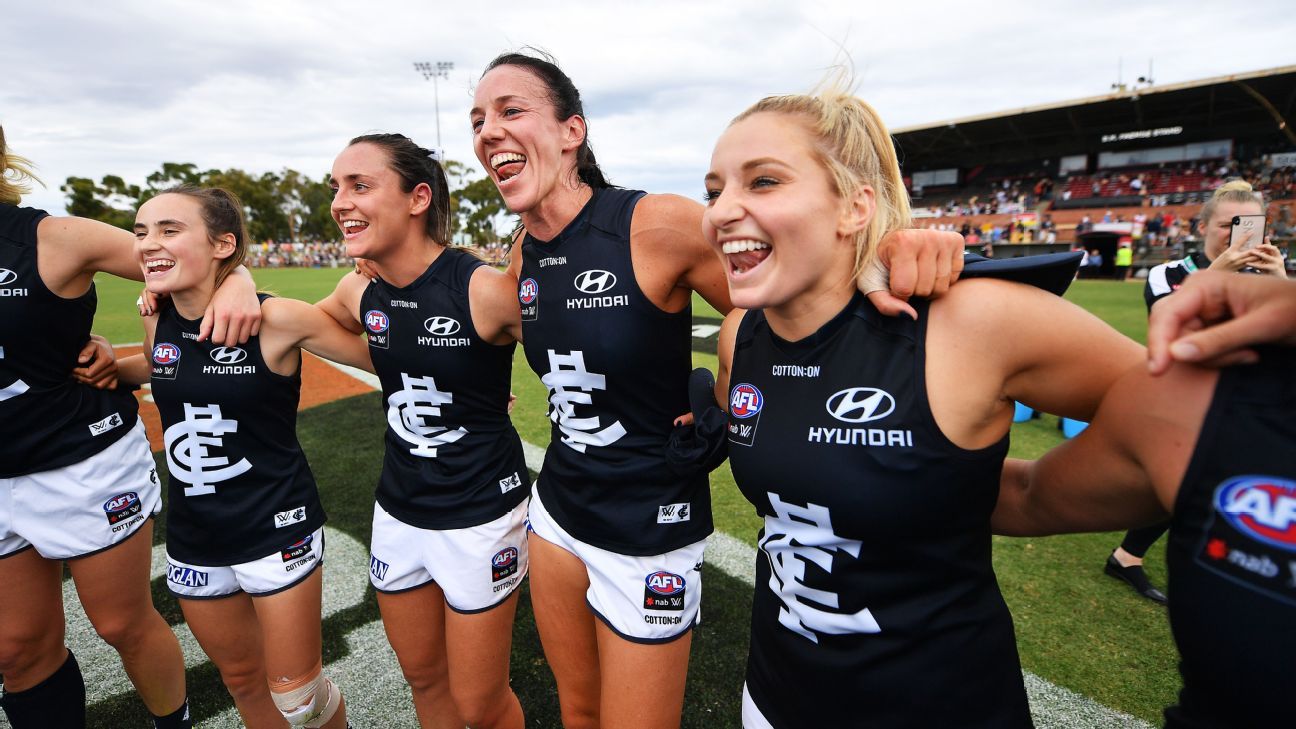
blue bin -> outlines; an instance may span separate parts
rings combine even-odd
[[[1061,423],[1062,431],[1065,438],[1069,439],[1074,437],[1088,427],[1089,423],[1068,418],[1062,418]]]
[[[1034,413],[1033,409],[1019,402],[1015,402],[1015,408],[1013,422],[1026,422],[1030,420]]]

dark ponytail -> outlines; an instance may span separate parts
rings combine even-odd
[[[576,154],[576,172],[580,181],[596,189],[612,187],[600,168],[589,141],[589,124],[584,112],[580,94],[569,77],[557,65],[552,56],[536,49],[525,49],[538,54],[534,56],[515,52],[503,53],[489,63],[483,75],[500,66],[511,65],[528,69],[542,81],[549,93],[549,101],[554,106],[556,118],[562,122],[573,116],[580,116],[585,123],[585,136]]]
[[[402,134],[369,134],[356,137],[350,141],[349,146],[361,143],[372,144],[381,148],[387,153],[390,167],[402,180],[402,190],[406,193],[412,192],[419,183],[427,184],[431,191],[431,199],[426,222],[426,232],[435,242],[448,246],[450,239],[450,202],[447,178],[441,166],[431,151],[421,147]]]

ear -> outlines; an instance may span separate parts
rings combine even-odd
[[[411,216],[417,216],[430,210],[433,195],[429,185],[426,183],[418,183],[411,193],[410,212]]]
[[[576,150],[582,145],[586,138],[587,132],[586,122],[582,116],[578,115],[573,115],[563,122],[564,128],[564,136],[563,151]]]
[[[221,260],[226,259],[233,255],[237,248],[237,242],[233,233],[226,233],[216,238],[213,243],[214,247],[214,258]]]
[[[868,185],[860,185],[849,198],[843,201],[838,227],[838,235],[843,238],[850,239],[857,233],[867,227],[874,215],[876,202],[874,189]]]

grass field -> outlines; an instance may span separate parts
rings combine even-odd
[[[1044,679],[1148,721],[1159,723],[1161,709],[1173,701],[1178,684],[1176,658],[1164,611],[1100,572],[1105,558],[1119,540],[1119,534],[1101,534],[1032,539],[995,539],[995,568],[1014,617],[1024,667]],[[379,470],[384,422],[377,393],[337,401],[302,413],[298,432],[317,476],[332,527],[367,546],[369,539],[373,487]],[[746,649],[751,587],[707,564],[705,620],[696,632],[685,707],[685,727],[738,727],[739,698]],[[543,659],[527,599],[523,597],[515,630],[513,683],[527,712],[529,726],[559,726],[554,683]],[[1067,297],[1140,342],[1147,332],[1140,285],[1080,280]],[[384,647],[359,641],[355,635],[382,636],[371,629],[379,614],[370,588],[352,604],[328,615],[325,624],[325,664],[334,665]],[[95,331],[115,342],[137,342],[143,337],[131,306],[139,285],[106,279],[99,282],[100,306]],[[514,367],[513,388],[519,399],[512,418],[524,440],[544,446],[549,438],[544,389],[525,363],[519,348]],[[724,466],[712,476],[716,528],[754,546],[759,522]],[[343,270],[257,270],[259,284],[282,295],[315,300],[326,294]],[[144,726],[147,720],[136,697],[118,686],[92,707],[92,727]],[[229,702],[212,665],[200,662],[188,672],[195,717],[201,720],[227,710]],[[1013,426],[1011,456],[1035,457],[1061,440],[1053,417]],[[181,622],[178,608],[159,579],[153,586],[158,604],[173,623]],[[1164,585],[1163,549],[1157,547],[1150,556],[1148,570],[1155,582]],[[715,356],[695,352],[695,364],[715,368]],[[694,315],[715,318],[716,313],[699,300]],[[355,726],[404,726],[400,723],[359,723]],[[366,697],[355,694],[348,700],[354,707]],[[360,564],[356,579],[364,578],[366,565]],[[343,568],[330,560],[331,571]],[[383,680],[400,682],[398,674]]]

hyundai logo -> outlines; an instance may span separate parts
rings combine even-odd
[[[437,336],[450,336],[456,333],[460,330],[460,324],[457,320],[447,317],[432,317],[425,320],[424,325],[425,329],[431,334]]]
[[[7,269],[0,268],[0,286],[7,285],[15,281],[18,277],[15,271]]]
[[[826,409],[836,419],[851,423],[863,423],[881,419],[891,414],[895,408],[894,398],[888,393],[876,388],[857,387],[838,391],[827,400]]]
[[[222,347],[215,348],[210,352],[210,356],[213,361],[222,364],[230,365],[238,363],[244,360],[247,356],[247,352],[241,348],[235,347]]]
[[[615,275],[610,272],[602,270],[590,270],[579,274],[575,280],[575,285],[582,293],[591,294],[597,294],[607,291],[616,285],[617,279]]]

